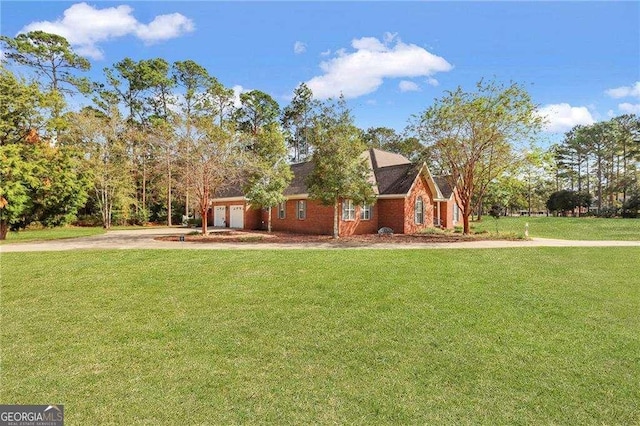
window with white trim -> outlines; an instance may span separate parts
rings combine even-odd
[[[454,202],[453,211],[453,221],[454,223],[458,223],[460,218],[460,210],[456,202]]]
[[[351,220],[355,220],[355,206],[353,202],[353,200],[347,199],[342,202],[342,220],[348,221]]]
[[[306,200],[301,200],[297,201],[297,219],[302,220],[306,218]]]
[[[414,208],[415,212],[414,217],[416,225],[417,224],[423,224],[424,222],[424,205],[422,197],[418,196],[416,200]]]
[[[285,219],[286,215],[286,202],[283,202],[278,204],[278,218],[281,219]]]
[[[360,219],[363,220],[371,220],[372,214],[372,206],[369,204],[362,204],[360,210]]]

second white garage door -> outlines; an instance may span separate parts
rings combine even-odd
[[[244,206],[240,205],[231,205],[230,208],[230,227],[233,228],[242,229],[244,226]]]

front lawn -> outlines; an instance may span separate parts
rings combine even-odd
[[[1,265],[1,339],[0,400],[7,404],[64,404],[68,424],[314,424],[638,424],[640,418],[640,296],[637,266],[639,248],[540,248],[488,250],[244,251],[99,251],[3,254]]]
[[[502,217],[498,219],[498,228],[500,233],[514,233],[520,235],[524,234],[525,224],[529,223],[529,233],[530,237],[552,238],[572,240],[615,240],[640,241],[640,219],[624,219],[618,218],[612,219],[587,217],[583,218],[567,217],[526,217]],[[471,226],[474,232],[486,231],[494,234],[496,230],[496,220],[489,216],[484,216],[480,222],[472,222]]]

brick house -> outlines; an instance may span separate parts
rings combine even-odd
[[[453,228],[459,218],[458,208],[455,202],[455,192],[442,177],[433,177],[425,164],[414,164],[401,155],[375,149],[370,149],[362,154],[369,165],[371,172],[370,178],[376,198],[375,204],[367,205],[356,205],[350,200],[344,199],[340,201],[339,232],[341,236],[376,233],[382,227],[391,228],[394,233],[415,233],[430,227]],[[333,234],[333,206],[327,206],[309,197],[305,181],[313,168],[312,161],[291,165],[294,178],[284,192],[287,201],[272,209],[272,230],[285,232],[329,235]],[[207,221],[211,226],[253,230],[267,229],[268,211],[250,205],[239,185],[218,194],[212,201]]]

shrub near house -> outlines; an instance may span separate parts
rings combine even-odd
[[[455,191],[448,186],[445,179],[433,177],[425,164],[415,164],[400,155],[371,148],[362,154],[363,160],[367,162],[376,201],[369,205],[358,205],[347,199],[341,199],[340,206],[339,228],[341,236],[376,233],[379,228],[389,227],[396,233],[414,233],[430,227],[453,228],[459,217],[455,200]],[[333,208],[310,198],[305,180],[314,168],[312,161],[292,165],[293,179],[284,192],[286,201],[277,206],[273,214],[272,227],[274,231],[314,234],[331,235],[333,230]],[[252,207],[241,190],[242,184],[216,195],[212,201],[208,219],[212,226],[254,230],[266,229],[267,213],[261,209]]]

